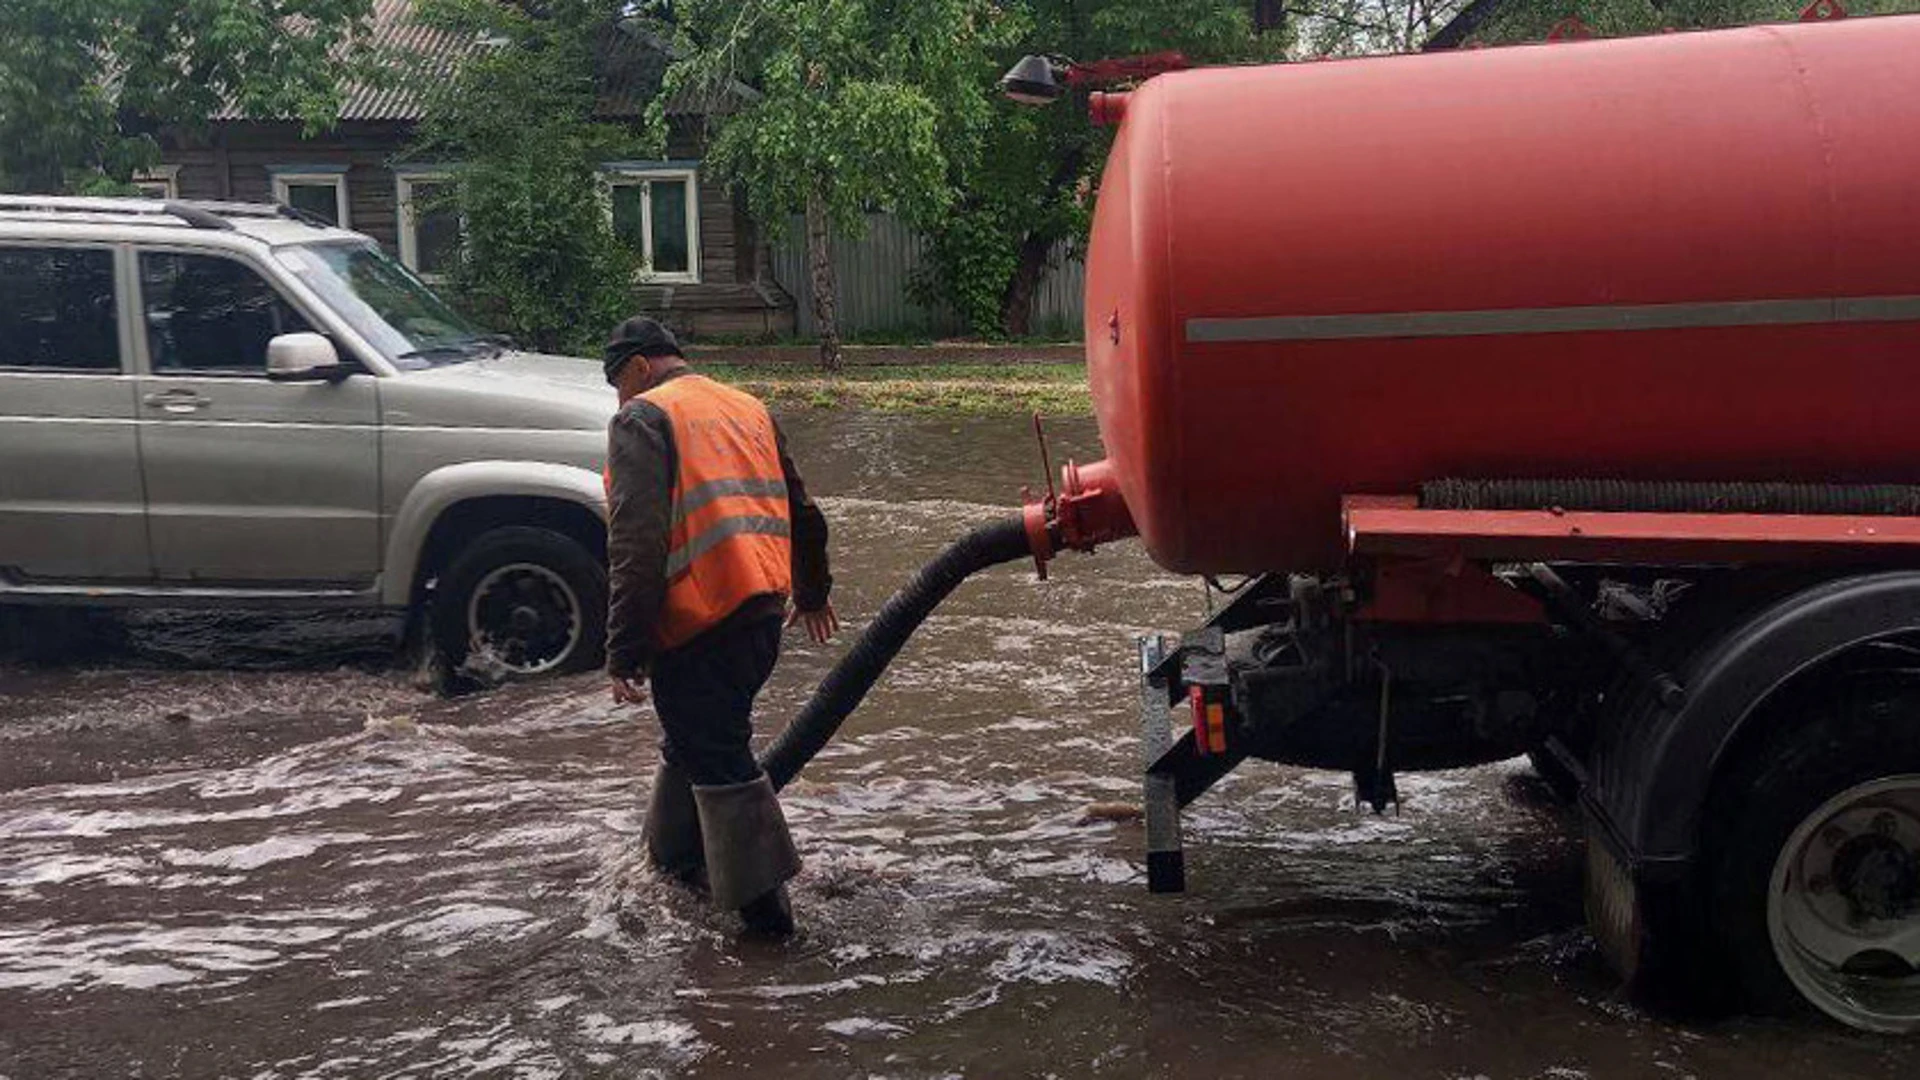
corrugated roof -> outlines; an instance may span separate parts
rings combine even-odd
[[[474,38],[450,30],[429,26],[412,19],[413,0],[375,0],[371,46],[378,51],[412,55],[424,61],[423,75],[438,83],[453,76],[461,60],[470,52],[483,46]],[[404,79],[394,79],[389,86],[349,86],[340,116],[344,120],[418,120],[424,113],[418,88]]]
[[[595,56],[596,78],[599,85],[595,113],[609,119],[638,118],[657,91],[670,60],[669,48],[657,40],[610,26]],[[462,59],[487,45],[471,35],[423,24],[414,18],[414,0],[374,0],[369,46],[380,54],[417,56],[427,83],[440,83],[454,76]],[[351,84],[347,88],[339,119],[362,121],[418,121],[425,113],[418,81],[396,77],[376,85]],[[667,103],[668,114],[680,115],[725,112],[755,94],[750,88],[735,82],[728,93],[677,92]],[[216,121],[251,119],[230,105],[215,115]]]

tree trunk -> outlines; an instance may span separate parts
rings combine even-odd
[[[1059,237],[1043,232],[1029,232],[1021,239],[1015,271],[1002,295],[1001,326],[1003,333],[1015,337],[1025,336],[1031,332],[1033,301],[1048,260]],[[1079,179],[1089,149],[1083,142],[1066,153],[1056,165],[1048,183],[1048,198],[1059,198]]]
[[[809,196],[806,209],[807,249],[812,302],[819,342],[820,367],[830,372],[840,371],[842,357],[837,312],[837,288],[831,254],[831,238],[824,197],[817,190]]]
[[[1036,234],[1030,234],[1021,241],[1016,267],[1003,295],[1001,318],[1001,330],[1010,337],[1024,337],[1031,333],[1034,298],[1041,279],[1045,272],[1053,244],[1050,238]]]

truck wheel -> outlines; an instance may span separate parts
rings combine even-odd
[[[1750,1008],[1777,1014],[1810,1005],[1850,1027],[1897,1034],[1920,1031],[1920,694],[1908,689],[1879,695],[1791,727],[1730,775],[1707,827],[1720,836],[1704,865],[1714,870],[1711,924],[1732,985],[1740,988]]]
[[[439,577],[429,615],[437,647],[453,667],[479,668],[482,673],[516,679],[589,670],[602,662],[607,598],[606,568],[582,544],[561,533],[534,527],[500,527],[485,533],[461,551]]]

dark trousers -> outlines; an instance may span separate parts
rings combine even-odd
[[[723,624],[679,649],[660,654],[651,666],[652,699],[663,728],[662,756],[696,786],[739,784],[755,780],[761,772],[751,748],[753,702],[777,663],[782,629],[782,619],[776,615]]]

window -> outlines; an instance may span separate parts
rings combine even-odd
[[[399,251],[402,263],[429,281],[442,279],[451,271],[461,238],[461,224],[457,209],[452,203],[453,185],[448,174],[420,172],[396,174]]]
[[[643,262],[643,275],[652,280],[697,282],[698,276],[697,174],[691,169],[650,169],[615,167],[607,171],[610,210],[614,231]]]
[[[156,374],[195,372],[200,373],[263,374],[268,342],[277,335],[312,329],[256,271],[234,259],[202,254],[144,252],[139,256],[141,287],[151,365]]]
[[[312,215],[331,224],[345,228],[350,227],[345,166],[273,168],[273,193],[275,201]]]
[[[121,365],[112,251],[106,249],[52,247],[34,248],[0,248],[0,368],[40,370],[118,372]]]
[[[328,242],[285,246],[276,250],[276,258],[318,294],[325,306],[348,322],[359,335],[402,370],[415,370],[497,355],[503,347],[500,339],[485,333],[443,302],[413,274],[367,242]]]
[[[166,165],[136,173],[132,178],[132,186],[144,197],[161,200],[174,200],[178,198],[178,177],[180,165]]]

